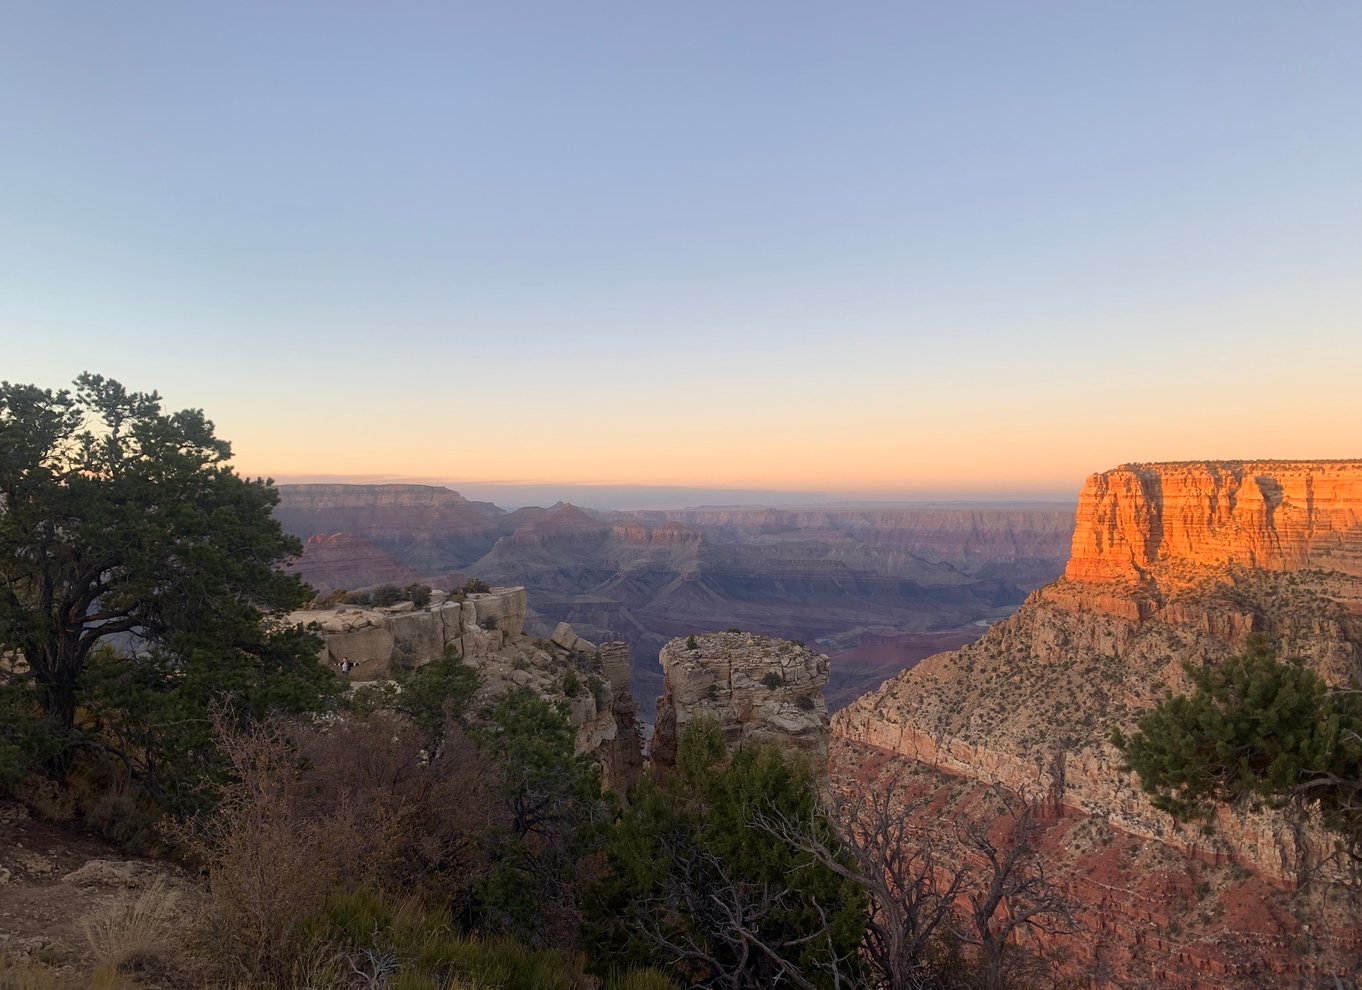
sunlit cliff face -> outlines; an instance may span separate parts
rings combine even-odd
[[[1132,465],[1090,476],[1081,494],[1075,536],[1065,577],[1077,581],[1134,580],[1160,567],[1233,565],[1279,571],[1317,568],[1362,576],[1362,461],[1297,462],[1259,461]]]

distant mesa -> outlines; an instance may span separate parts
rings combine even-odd
[[[457,587],[470,576],[494,585],[526,587],[533,605],[527,628],[543,638],[564,621],[590,642],[628,641],[636,659],[632,689],[646,721],[662,688],[660,670],[651,661],[671,639],[694,630],[731,626],[818,644],[833,660],[826,696],[836,708],[926,655],[978,638],[984,628],[975,623],[1009,615],[1031,591],[1061,574],[1073,532],[1073,510],[1066,505],[686,509],[608,513],[563,502],[508,512],[434,485],[282,485],[276,516],[288,531],[310,541],[294,570],[323,591],[422,581],[438,588]]]

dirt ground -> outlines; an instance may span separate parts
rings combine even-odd
[[[167,863],[131,858],[105,844],[33,817],[22,804],[0,801],[0,961],[46,976],[34,985],[87,986],[91,972],[125,948],[150,938],[171,950],[197,904],[197,893],[187,875]],[[122,959],[124,971],[133,971],[133,977],[121,985],[145,988],[175,986],[179,981],[150,959]],[[141,897],[141,919],[133,919]]]

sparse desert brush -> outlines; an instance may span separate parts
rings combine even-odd
[[[0,955],[0,990],[63,990],[58,974],[52,970],[39,965],[9,960],[6,956]]]
[[[101,966],[91,974],[87,983],[79,985],[81,990],[141,990],[136,981],[120,973],[116,968],[109,966]],[[74,983],[71,990],[76,990]]]
[[[160,955],[173,945],[176,923],[182,898],[180,892],[170,887],[164,880],[158,879],[135,896],[115,901],[80,918],[79,925],[99,969],[114,972],[135,958]]]
[[[626,972],[621,974],[612,974],[606,981],[604,990],[677,990],[677,985],[661,971],[653,969]]]

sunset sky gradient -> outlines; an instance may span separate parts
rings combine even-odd
[[[60,387],[87,369],[206,411],[234,446],[239,470],[283,479],[411,479],[500,484],[677,486],[865,498],[1071,497],[1087,473],[1137,459],[1362,457],[1362,5],[1355,3],[1082,3],[510,2],[490,3],[10,3],[0,15],[0,378]]]

